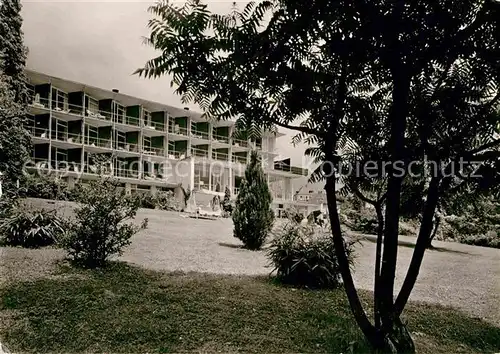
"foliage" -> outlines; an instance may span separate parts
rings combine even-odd
[[[22,25],[21,8],[21,4],[19,0],[4,0],[0,5],[0,70],[7,76],[6,81],[9,90],[13,93],[14,101],[21,104],[26,104],[28,99],[27,97],[26,76],[24,71],[27,54],[27,50],[24,46],[23,41]]]
[[[23,190],[22,195],[27,197],[54,200],[61,200],[76,201],[79,195],[81,186],[77,184],[74,189],[70,189],[67,183],[62,179],[55,176],[40,174],[35,174],[31,175],[28,175],[22,185]]]
[[[14,190],[17,179],[23,179],[23,171],[24,163],[29,159],[30,137],[26,130],[23,127],[26,113],[25,106],[14,101],[15,96],[13,92],[8,89],[6,76],[0,72],[0,170],[3,174],[4,188]]]
[[[498,21],[500,2],[492,0],[471,0],[460,4],[448,0],[388,1],[347,1],[313,2],[305,9],[302,3],[279,0],[250,3],[241,11],[236,10],[225,16],[211,14],[199,0],[191,0],[181,7],[162,0],[150,9],[155,16],[149,23],[151,34],[147,41],[160,54],[136,72],[147,77],[158,77],[169,73],[183,101],[199,104],[207,116],[222,119],[237,117],[237,127],[247,131],[250,137],[276,125],[298,131],[295,141],[309,144],[319,162],[325,162],[318,171],[326,180],[326,188],[333,239],[347,296],[359,326],[373,347],[385,351],[415,351],[414,343],[400,317],[415,284],[432,231],[435,212],[441,199],[448,194],[455,194],[464,187],[473,187],[478,193],[500,188],[498,136],[500,91],[498,57]],[[376,275],[374,325],[370,322],[359,299],[349,267],[337,208],[336,183],[339,177],[339,166],[374,161],[376,174],[355,173],[346,185],[357,197],[374,204],[380,224],[377,251],[383,240],[383,253],[376,251],[375,268]],[[396,270],[401,204],[405,188],[423,182],[421,221],[417,241],[407,275],[397,297],[394,282]],[[411,163],[422,169],[428,160],[440,166],[435,173],[414,179],[406,172]],[[480,162],[482,178],[470,179],[471,166],[466,166],[453,175],[448,172],[463,160]],[[391,162],[384,174],[385,162]]]
[[[231,215],[233,210],[233,206],[231,202],[231,193],[229,187],[226,186],[223,200],[221,204],[224,214],[229,216]]]
[[[118,183],[112,179],[100,178],[99,180],[93,181],[83,189],[80,201],[81,205],[75,210],[75,219],[67,223],[67,234],[62,243],[72,260],[79,265],[92,268],[105,266],[111,256],[122,254],[124,247],[130,244],[130,238],[139,231],[147,227],[147,219],[139,226],[126,222],[134,218],[140,205],[140,198],[132,196],[128,196],[124,190],[120,188]]]
[[[140,205],[142,208],[164,210],[169,211],[173,211],[178,209],[176,201],[174,197],[173,192],[169,191],[164,192],[158,192],[154,195],[150,193],[146,193],[140,197]]]
[[[57,243],[63,233],[63,220],[58,216],[56,211],[38,210],[27,210],[24,208],[18,208],[6,219],[2,220],[0,227],[0,235],[2,244],[10,246],[19,246],[27,248],[36,248],[53,245]]]
[[[440,238],[446,240],[451,240],[462,243],[473,245],[486,247],[499,248],[500,244],[500,211],[499,204],[491,201],[491,199],[477,205],[475,210],[470,208],[459,216],[452,215],[444,216],[441,225],[441,233]]]
[[[22,180],[23,164],[29,159],[30,143],[30,137],[23,127],[26,116],[27,92],[25,71],[26,49],[23,44],[21,5],[19,0],[7,0],[0,3],[0,170],[4,175],[5,189],[13,189],[17,180]]]
[[[242,241],[247,249],[256,250],[261,248],[265,241],[272,226],[274,219],[274,213],[271,208],[272,197],[265,179],[260,160],[256,152],[252,152],[250,162],[245,171],[245,177],[237,197],[235,207],[232,216],[234,227],[234,236]]]
[[[341,283],[341,278],[339,266],[331,236],[331,231],[328,226],[321,227],[309,224],[302,225],[291,218],[277,233],[271,243],[268,256],[279,280],[284,283],[300,287],[317,288],[325,288],[329,289],[338,287]],[[349,262],[353,267],[353,249],[354,242],[346,242],[345,246],[348,253]]]

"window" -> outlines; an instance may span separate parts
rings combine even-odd
[[[99,104],[97,100],[89,96],[87,96],[87,102],[88,100],[87,109],[87,115],[89,115],[89,112],[94,113],[98,113],[99,109]]]

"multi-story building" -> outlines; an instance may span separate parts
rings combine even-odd
[[[290,203],[294,204],[292,179],[307,175],[309,170],[289,165],[289,160],[277,161],[276,140],[281,134],[277,132],[263,132],[260,139],[247,139],[245,132],[236,132],[234,121],[206,121],[200,113],[126,95],[116,90],[106,90],[28,70],[29,86],[31,95],[29,123],[27,127],[32,135],[33,149],[32,160],[37,168],[52,171],[67,179],[70,186],[80,179],[84,182],[98,177],[98,166],[96,161],[107,161],[107,172],[117,178],[130,193],[175,189],[179,187],[194,189],[197,194],[213,195],[218,194],[222,196],[227,186],[235,196],[241,183],[252,149],[261,154],[263,167],[272,191],[276,208],[285,209]]]

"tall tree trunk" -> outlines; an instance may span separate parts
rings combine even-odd
[[[375,208],[378,222],[376,247],[375,262],[374,287],[374,317],[375,325],[376,329],[381,330],[380,302],[380,270],[381,266],[382,246],[383,237],[384,229],[384,218],[382,208],[382,204],[379,200],[374,206]]]
[[[332,234],[333,241],[346,294],[353,314],[358,325],[367,339],[374,348],[385,348],[385,339],[382,333],[378,331],[370,322],[366,314],[360,301],[359,296],[355,287],[349,265],[349,262],[346,254],[337,207],[337,203],[335,185],[336,182],[334,173],[330,173],[326,180],[325,190],[326,190],[328,210]]]
[[[416,244],[408,270],[408,271],[399,294],[394,305],[394,315],[399,316],[403,310],[406,304],[417,279],[425,251],[427,247],[430,235],[432,231],[433,225],[432,219],[438,203],[439,193],[440,177],[434,176],[431,181],[429,187],[421,225]]]
[[[394,317],[392,309],[394,300],[394,285],[396,270],[398,244],[400,207],[401,191],[404,171],[396,171],[395,167],[404,167],[405,161],[405,134],[408,109],[408,102],[410,83],[410,79],[407,75],[406,68],[401,64],[397,64],[397,68],[392,73],[394,82],[393,93],[393,101],[389,118],[390,122],[390,133],[389,150],[392,164],[388,182],[385,221],[381,275],[380,278],[380,304],[382,317],[383,327],[386,331],[390,331],[393,326]]]

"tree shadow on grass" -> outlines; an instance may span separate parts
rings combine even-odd
[[[471,255],[471,253],[463,251],[455,250],[445,247],[432,247],[427,249],[427,251],[445,252],[450,253],[462,254],[467,255]],[[407,241],[401,240],[398,241],[398,246],[401,247],[409,248],[414,249],[415,247],[415,243]],[[376,243],[376,239],[372,237],[360,236],[360,240],[364,241],[368,241],[372,243]]]
[[[345,352],[350,344],[355,342],[353,352],[368,353],[369,349],[354,321],[344,292],[340,289],[329,291],[316,291],[277,286],[270,277],[225,276],[196,273],[175,273],[157,272],[120,262],[111,262],[108,267],[96,270],[76,269],[61,263],[60,271],[68,276],[28,281],[11,282],[0,288],[0,317],[10,312],[14,314],[8,327],[0,327],[0,336],[13,351],[42,352],[152,352],[162,348],[167,351],[197,351],[207,345],[214,351],[283,352]],[[404,314],[413,333],[417,333],[417,349],[423,353],[468,351],[489,352],[500,352],[500,329],[479,319],[472,319],[453,309],[420,303],[410,303]],[[363,301],[370,304],[372,295],[367,291],[360,291]]]
[[[218,242],[218,245],[224,247],[235,249],[244,249],[244,246],[240,244],[234,244],[222,242]]]

